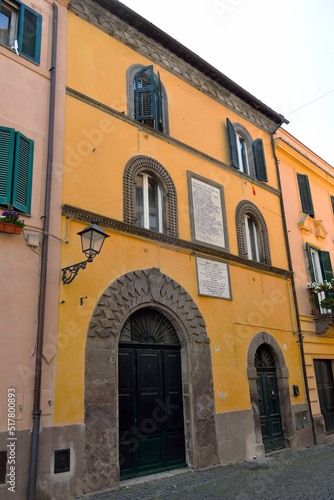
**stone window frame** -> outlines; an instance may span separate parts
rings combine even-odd
[[[123,176],[123,218],[124,222],[132,225],[136,225],[136,178],[139,173],[146,172],[157,180],[162,194],[163,228],[162,233],[172,236],[178,237],[178,222],[177,199],[177,195],[174,183],[166,168],[156,160],[148,156],[138,155],[129,160],[125,166]]]
[[[250,134],[246,128],[242,125],[240,123],[234,122],[233,126],[235,133],[243,138],[246,144],[247,150],[247,158],[248,162],[249,172],[245,172],[241,171],[246,175],[248,175],[254,179],[255,179],[256,175],[254,159],[253,146],[253,142],[254,142]]]
[[[129,67],[126,74],[126,81],[127,103],[127,113],[131,118],[135,119],[135,110],[134,87],[134,79],[137,73],[146,66],[145,65],[136,63]],[[163,133],[168,135],[170,134],[169,129],[168,98],[167,93],[165,88],[162,82],[160,80],[161,92],[162,119],[163,123]],[[156,73],[154,73],[154,87],[156,88],[158,80]],[[156,127],[152,127],[156,130]]]
[[[247,200],[243,200],[237,205],[235,214],[236,220],[236,227],[238,247],[238,253],[240,257],[248,259],[245,228],[245,214],[249,215],[253,220],[257,229],[260,262],[271,266],[271,260],[268,231],[267,226],[264,218],[262,214],[255,204]]]

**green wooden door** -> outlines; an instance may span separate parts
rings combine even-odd
[[[318,393],[321,412],[324,417],[327,432],[334,432],[334,386],[333,373],[332,369],[331,360],[315,360],[314,362],[316,379]]]
[[[152,333],[161,330],[161,323],[158,329],[157,324],[161,319],[159,313],[150,316],[149,310],[145,309],[132,317],[132,332],[139,325],[145,331],[144,340],[151,339],[151,343],[146,345],[139,343],[138,332],[133,337],[137,342],[129,342],[128,331],[121,333],[121,342],[119,346],[119,454],[121,479],[145,475],[185,466],[184,426],[180,350],[180,345],[170,345],[171,339],[169,335],[168,340],[169,344],[158,344],[153,341]]]
[[[260,346],[256,353],[255,360],[255,365],[257,369],[257,386],[261,429],[263,442],[265,451],[273,451],[278,449],[285,448],[280,409],[280,404],[276,376],[276,372],[274,360],[269,350],[266,346]]]

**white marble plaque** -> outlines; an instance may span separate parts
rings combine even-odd
[[[203,295],[213,297],[227,299],[231,299],[231,294],[229,278],[228,265],[227,263],[212,260],[199,257],[196,257],[198,284],[198,291],[199,295]]]
[[[225,244],[224,225],[222,209],[221,190],[218,188],[194,178],[191,179],[192,185],[193,208],[194,220],[194,230],[196,240],[224,248]]]

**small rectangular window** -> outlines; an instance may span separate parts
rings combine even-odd
[[[41,32],[42,20],[42,16],[19,1],[15,2],[11,0],[0,0],[0,43],[14,50],[18,50],[18,53],[39,64],[40,60]]]
[[[13,129],[4,127],[0,127],[0,204],[11,205],[15,208],[25,213],[30,214],[31,206],[31,197],[33,160],[34,142]]]

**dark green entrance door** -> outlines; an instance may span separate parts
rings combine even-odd
[[[265,451],[273,451],[279,449],[284,448],[284,438],[282,428],[279,397],[277,385],[275,364],[272,356],[269,350],[266,346],[260,346],[257,351],[255,357],[255,365],[257,369],[257,386],[261,429],[263,442]]]
[[[158,312],[150,309],[141,309],[132,315],[122,330],[119,348],[119,452],[121,479],[144,475],[181,467],[185,465],[184,428],[180,350],[180,346],[176,333],[168,320]]]
[[[334,432],[334,388],[333,373],[332,369],[331,360],[315,360],[314,363],[317,387],[321,412],[324,417],[326,429],[329,432]]]

